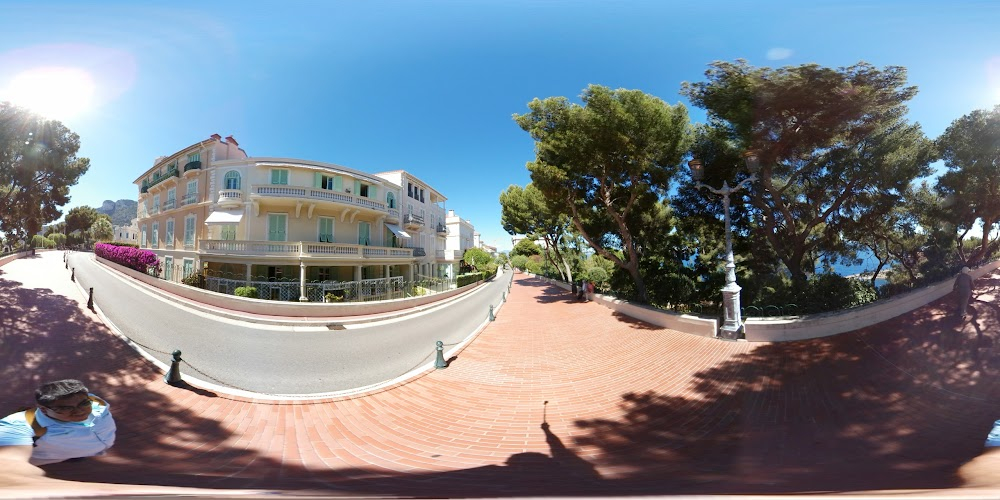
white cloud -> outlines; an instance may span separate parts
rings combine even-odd
[[[792,49],[777,47],[769,50],[768,51],[766,56],[768,60],[781,60],[789,58],[793,53]]]

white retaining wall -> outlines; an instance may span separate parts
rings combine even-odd
[[[852,331],[879,323],[911,311],[943,297],[952,291],[954,278],[950,278],[942,282],[861,307],[843,311],[783,319],[754,318],[745,320],[745,340],[764,342],[801,340],[824,337]],[[595,294],[594,301],[628,316],[659,326],[691,334],[708,337],[716,337],[718,326],[717,320],[670,312],[639,304],[634,304],[611,297]],[[975,279],[991,274],[1000,267],[1000,261],[995,261],[970,271]],[[539,276],[534,276],[567,290],[572,290],[569,284]]]

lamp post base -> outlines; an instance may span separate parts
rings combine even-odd
[[[745,337],[744,334],[744,327],[742,324],[732,325],[725,324],[719,329],[718,338],[725,340],[735,341]]]

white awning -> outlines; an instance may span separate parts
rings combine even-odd
[[[224,211],[223,210],[212,212],[205,221],[205,225],[221,225],[238,224],[243,216],[243,211]]]
[[[386,223],[385,226],[399,238],[410,238],[410,235],[398,226],[391,224]]]

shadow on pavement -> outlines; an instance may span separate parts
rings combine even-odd
[[[210,396],[196,390],[169,399],[159,374],[82,311],[77,304],[43,289],[21,289],[19,283],[0,278],[0,337],[3,343],[0,373],[9,384],[0,401],[11,409],[29,400],[36,384],[49,379],[79,377],[112,403],[120,429],[114,453],[108,457],[46,467],[52,477],[82,481],[224,488],[255,488],[401,496],[472,497],[559,495],[773,493],[957,487],[956,468],[981,452],[984,436],[1000,413],[997,354],[974,340],[980,333],[996,335],[1000,312],[992,303],[976,302],[976,326],[958,323],[944,313],[952,303],[950,296],[923,308],[868,329],[824,339],[764,345],[696,373],[687,391],[671,394],[648,392],[620,394],[621,418],[577,420],[571,448],[543,422],[541,429],[551,453],[517,453],[500,465],[443,472],[399,472],[375,468],[314,468],[270,458],[232,439],[237,433],[252,434],[266,429],[229,429],[220,424],[226,416],[194,412],[182,402]],[[649,364],[670,363],[670,359],[650,359]],[[533,280],[519,280],[522,286],[537,286]]]

